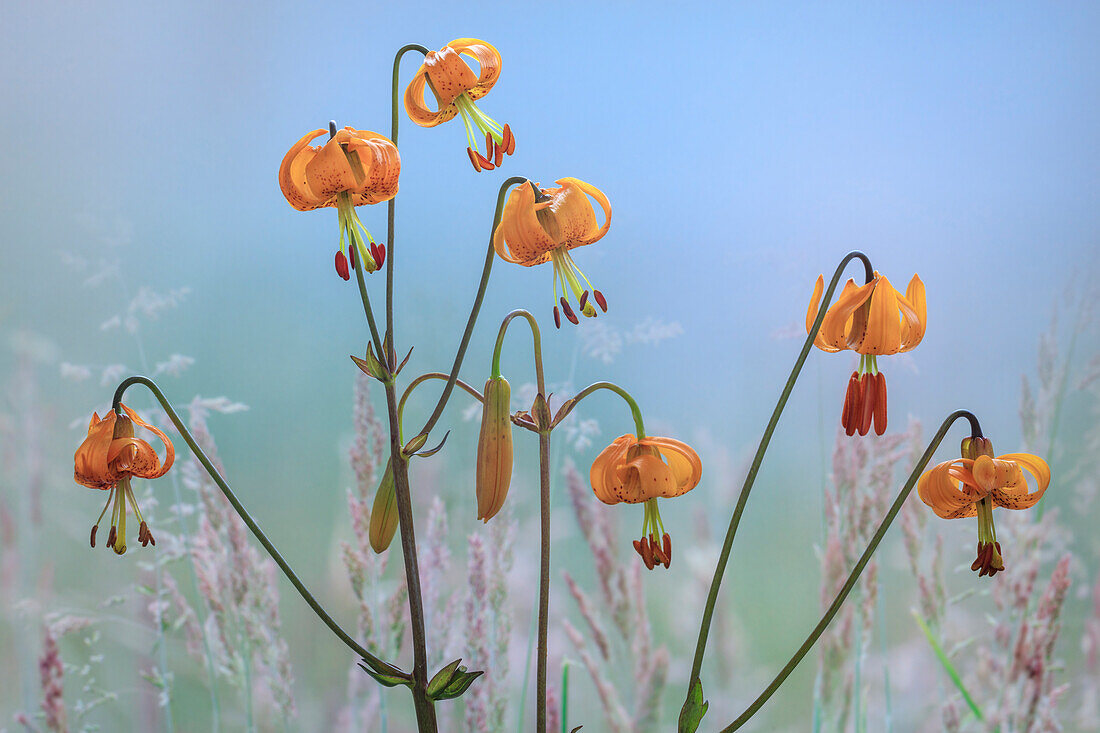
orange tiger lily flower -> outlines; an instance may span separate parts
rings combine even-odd
[[[607,312],[607,301],[601,292],[593,287],[569,255],[569,250],[594,243],[606,234],[610,226],[612,210],[607,196],[595,186],[575,178],[568,177],[555,181],[560,187],[544,189],[529,181],[514,188],[509,196],[493,238],[495,252],[506,261],[528,267],[552,261],[554,268],[554,299],[560,304],[567,319],[574,324],[580,323],[566,297],[571,290],[582,314],[588,317],[596,317],[596,309],[589,300],[589,290],[602,311]],[[604,224],[598,224],[589,195],[603,208]],[[556,326],[560,327],[560,315],[556,304],[553,311]],[[562,295],[558,295],[559,284]]]
[[[993,575],[1004,568],[1000,545],[997,540],[992,512],[995,507],[1016,510],[1026,509],[1037,503],[1049,486],[1051,474],[1048,464],[1041,457],[1024,453],[1007,454],[994,458],[990,440],[983,438],[969,438],[963,441],[961,458],[939,464],[922,475],[918,484],[918,496],[939,516],[946,519],[978,517],[977,558],[971,567],[981,575]],[[1030,491],[1025,471],[1036,481],[1036,490]]]
[[[702,465],[699,457],[691,447],[681,441],[660,437],[647,437],[640,439],[631,434],[625,434],[615,440],[598,455],[590,470],[590,481],[596,496],[606,504],[629,503],[645,503],[642,537],[632,544],[650,570],[660,564],[668,569],[671,559],[671,537],[664,529],[657,505],[657,498],[673,498],[686,493],[697,486],[701,478]]]
[[[490,170],[500,166],[505,154],[510,155],[515,151],[515,139],[508,124],[502,126],[479,109],[474,101],[486,95],[495,84],[500,74],[502,62],[499,52],[490,43],[474,38],[460,38],[452,41],[438,52],[429,52],[407,88],[404,97],[404,104],[407,114],[414,123],[423,127],[435,127],[461,114],[469,143],[468,154],[475,171]],[[432,91],[437,101],[437,109],[433,111],[427,105],[425,98],[426,87]],[[479,64],[479,71],[476,75],[462,56],[473,59]],[[483,134],[485,139],[486,153],[482,155],[479,148],[479,140]]]
[[[162,431],[141,419],[136,412],[121,403],[122,416],[111,409],[102,420],[94,412],[89,425],[87,436],[74,455],[74,481],[89,488],[110,491],[106,504],[91,532],[90,545],[95,548],[96,533],[108,506],[114,505],[107,545],[120,555],[126,552],[126,522],[128,505],[139,521],[138,541],[144,546],[157,544],[141,513],[130,484],[132,477],[154,479],[163,476],[172,466],[175,454],[173,444]],[[165,446],[166,454],[163,463],[147,441],[134,437],[134,423],[148,430],[158,437]]]
[[[886,278],[876,271],[871,281],[860,287],[850,278],[836,301],[827,311],[813,343],[820,349],[832,353],[850,349],[861,355],[859,366],[850,377],[840,422],[850,437],[858,430],[861,436],[867,434],[873,422],[876,434],[883,435],[887,426],[887,398],[885,377],[877,365],[877,356],[907,352],[919,344],[925,332],[927,314],[924,285],[917,274],[913,276],[904,295],[897,291]],[[819,275],[807,310],[806,327],[809,334],[817,317],[824,286],[824,277]]]
[[[345,238],[353,267],[357,253],[366,272],[373,272],[383,265],[386,245],[377,243],[358,217],[354,207],[388,201],[397,195],[400,171],[400,157],[394,143],[385,137],[373,132],[346,127],[338,131],[333,123],[329,128],[330,139],[322,146],[313,146],[309,143],[327,131],[320,129],[307,133],[285,155],[279,170],[279,186],[288,202],[300,212],[325,207],[336,207],[339,215],[340,242],[335,261],[337,272],[345,281],[351,278],[345,253]]]

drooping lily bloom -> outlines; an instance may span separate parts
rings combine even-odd
[[[981,575],[993,575],[1004,568],[1000,545],[997,539],[992,512],[995,507],[1017,510],[1029,508],[1039,501],[1050,483],[1051,475],[1049,467],[1041,457],[1024,453],[1013,453],[994,458],[990,440],[983,438],[966,438],[962,445],[962,458],[941,463],[923,474],[918,483],[918,495],[939,517],[947,519],[978,517],[977,558],[971,567]],[[1036,481],[1036,489],[1030,492],[1025,470]]]
[[[702,467],[700,458],[690,446],[678,440],[660,437],[647,437],[640,439],[629,433],[616,439],[600,453],[591,467],[590,479],[595,495],[606,504],[629,503],[645,503],[642,537],[632,543],[649,570],[660,564],[668,569],[671,559],[671,537],[664,529],[656,499],[677,497],[693,489],[700,482]]]
[[[366,272],[373,272],[383,265],[386,245],[377,243],[358,217],[354,207],[388,201],[398,193],[400,158],[396,147],[388,138],[373,132],[346,127],[337,131],[334,124],[329,130],[330,138],[323,146],[311,146],[310,142],[327,131],[320,129],[307,133],[285,155],[279,171],[279,181],[282,192],[290,204],[300,212],[325,207],[336,207],[339,215],[340,242],[335,261],[337,272],[345,280],[351,279],[345,250],[350,253],[353,268],[357,253]]]
[[[515,151],[515,139],[508,124],[502,126],[479,109],[475,102],[490,91],[500,74],[502,61],[499,52],[490,44],[479,39],[461,38],[452,41],[438,52],[429,52],[407,88],[404,97],[404,105],[408,115],[413,122],[422,127],[434,127],[447,121],[460,114],[465,127],[468,144],[468,154],[475,171],[490,170],[500,166],[505,154],[510,155]],[[437,109],[433,111],[428,107],[425,97],[425,87],[432,91],[437,101]],[[479,70],[476,75],[462,56],[468,57],[478,62]],[[483,156],[479,148],[480,137],[484,135],[486,152]]]
[[[583,315],[594,318],[598,313],[589,298],[589,291],[601,310],[607,311],[607,303],[602,293],[594,288],[572,259],[568,250],[596,242],[606,234],[610,225],[612,210],[607,196],[597,188],[583,181],[568,177],[555,181],[560,187],[544,189],[529,181],[514,188],[509,196],[494,234],[494,248],[500,257],[509,262],[529,267],[551,261],[554,268],[554,324],[560,328],[559,302],[566,318],[574,324],[580,323],[567,298],[571,290]],[[604,223],[599,226],[589,195],[603,208]]]
[[[113,500],[111,527],[107,545],[120,555],[126,552],[126,529],[127,505],[139,521],[138,541],[144,546],[157,544],[141,513],[131,486],[131,477],[154,479],[164,475],[172,466],[175,454],[172,443],[163,432],[141,419],[133,410],[122,404],[123,416],[111,409],[103,419],[93,413],[86,438],[77,450],[74,457],[74,478],[77,483],[90,488],[109,491],[107,502],[90,534],[90,544],[94,548],[99,524]],[[148,430],[158,437],[165,446],[166,454],[163,463],[147,441],[134,437],[134,423]]]
[[[827,311],[814,342],[818,348],[828,352],[852,350],[861,355],[859,366],[850,377],[840,422],[850,437],[858,430],[861,436],[867,434],[873,422],[876,434],[883,435],[887,426],[887,397],[885,377],[877,367],[877,357],[909,351],[921,343],[926,327],[926,306],[924,285],[918,276],[914,274],[904,296],[876,271],[872,280],[863,286],[856,286],[852,279],[848,280],[836,301]],[[819,275],[807,310],[806,327],[809,334],[817,316],[825,280]]]

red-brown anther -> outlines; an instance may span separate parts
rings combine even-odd
[[[494,156],[494,141],[491,132],[486,131],[486,156],[490,157]]]
[[[107,543],[108,547],[113,547],[117,538],[117,526],[112,526],[108,536],[108,540]]]
[[[663,548],[666,559],[665,567],[668,568],[671,561],[672,553],[672,547],[670,535],[668,533],[664,533],[663,538]]]
[[[479,157],[472,148],[468,147],[468,154],[475,171],[480,172],[482,169],[478,157]]]
[[[861,413],[859,417],[859,434],[863,436],[867,435],[871,427],[872,423],[877,395],[877,387],[873,375],[865,373],[860,380],[861,396]]]
[[[652,548],[649,543],[648,538],[643,537],[641,541],[642,553],[642,558],[648,570],[652,570],[655,566]]]
[[[584,310],[589,296],[589,291],[585,290],[582,295],[579,301],[579,306],[582,311]]]
[[[475,151],[481,170],[485,170],[489,171],[494,170],[495,167],[491,161],[484,156],[480,154],[480,152]]]
[[[386,258],[386,246],[383,244],[378,244],[377,247],[377,252],[373,255],[378,269],[380,269],[384,263]]]
[[[854,372],[850,378],[846,392],[844,404],[842,411],[841,424],[848,436],[852,436],[856,431],[858,418],[856,416],[861,414],[861,393],[859,376],[857,372]]]
[[[556,328],[560,329],[561,324],[560,315],[559,311],[557,306],[554,306],[553,311],[554,320]]]
[[[560,298],[562,309],[567,319],[573,324],[578,326],[579,320],[564,296]]]
[[[357,266],[357,261],[356,254],[357,246],[353,243],[348,247],[349,256],[350,270],[354,270]]]
[[[494,157],[493,161],[495,166],[498,167],[501,165],[505,151],[503,145],[496,145],[492,148]]]
[[[598,290],[594,290],[593,295],[597,303],[603,312],[606,313],[607,311],[607,303],[605,298],[602,293]]]
[[[93,549],[95,547],[96,539],[96,534],[98,529],[98,525],[94,525],[91,530],[90,537],[90,545]]]
[[[658,542],[655,536],[650,536],[650,544],[655,560],[655,565],[659,564],[667,568],[669,564],[669,559],[664,553],[662,548]]]
[[[350,279],[347,257],[341,251],[337,251],[335,258],[335,267],[339,276],[346,281]]]
[[[502,145],[509,156],[513,154],[515,149],[515,138],[510,128],[509,124],[506,123],[503,128],[502,135]]]
[[[877,436],[883,435],[887,427],[887,395],[885,378],[882,372],[875,374],[876,398],[874,409],[874,428]]]

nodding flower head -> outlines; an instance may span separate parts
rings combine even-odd
[[[1015,510],[1027,509],[1037,503],[1049,485],[1051,476],[1048,464],[1041,457],[1024,453],[1007,454],[994,458],[991,442],[985,438],[966,438],[962,444],[962,457],[939,464],[922,475],[918,484],[918,496],[941,518],[949,519],[978,517],[977,558],[971,567],[981,575],[993,575],[1004,569],[1000,543],[997,539],[992,510],[997,507]],[[1036,489],[1030,492],[1025,472],[1034,478]]]
[[[925,287],[918,276],[914,275],[904,296],[894,288],[886,278],[875,271],[871,281],[860,287],[850,278],[835,303],[827,310],[814,342],[818,348],[828,352],[851,350],[861,355],[859,366],[850,377],[840,421],[849,437],[858,431],[861,436],[866,435],[873,424],[876,434],[883,435],[887,426],[887,401],[885,377],[877,366],[877,356],[898,354],[915,348],[923,338],[926,325]],[[807,310],[806,327],[809,334],[817,317],[824,286],[823,276],[819,275]]]
[[[90,544],[95,548],[97,529],[108,508],[113,504],[110,533],[106,544],[120,555],[126,552],[126,529],[127,507],[132,510],[139,523],[138,541],[144,546],[156,543],[141,513],[131,486],[131,478],[155,479],[163,476],[174,463],[174,449],[172,443],[163,432],[143,420],[127,406],[120,404],[121,415],[112,410],[102,419],[94,412],[85,438],[74,455],[74,480],[83,486],[110,492],[103,511],[91,531]],[[166,454],[163,463],[153,448],[144,440],[134,437],[134,423],[156,435],[166,447]]]
[[[285,155],[279,171],[279,181],[282,192],[290,204],[300,212],[325,207],[334,207],[338,210],[340,229],[340,243],[335,259],[336,271],[345,280],[350,279],[347,251],[354,269],[357,255],[367,273],[381,268],[385,258],[385,245],[377,243],[358,217],[355,207],[387,201],[397,195],[400,170],[400,159],[396,146],[388,138],[373,132],[346,127],[338,131],[333,123],[328,130],[318,129],[304,135]],[[309,145],[310,141],[328,132],[331,138],[322,146]]]
[[[501,125],[484,113],[474,102],[489,92],[499,77],[502,63],[500,53],[490,44],[479,39],[461,38],[452,41],[437,52],[429,52],[407,88],[404,97],[404,106],[409,117],[414,123],[423,127],[434,127],[460,115],[464,123],[468,145],[467,151],[475,171],[490,170],[500,166],[505,154],[510,155],[515,151],[515,139],[508,124]],[[425,99],[426,88],[431,90],[437,101],[437,110],[430,109]],[[479,69],[476,75],[463,56],[478,62]],[[485,153],[480,152],[480,141],[484,135]]]
[[[612,210],[607,196],[595,186],[575,178],[564,178],[557,181],[558,188],[542,188],[529,181],[514,188],[509,196],[494,234],[494,248],[500,257],[509,262],[529,267],[553,261],[554,275],[554,324],[560,328],[562,312],[573,325],[580,321],[569,301],[570,294],[576,299],[580,313],[588,317],[597,317],[596,304],[603,312],[607,312],[607,301],[575,264],[568,250],[598,242],[609,230]],[[599,224],[589,196],[596,200],[603,210],[604,222]]]
[[[647,437],[640,439],[630,433],[618,438],[602,451],[593,463],[590,473],[590,480],[596,497],[607,504],[628,503],[644,503],[645,511],[641,538],[633,543],[647,568],[652,570],[659,565],[668,568],[671,561],[671,537],[664,529],[657,504],[658,498],[673,498],[691,491],[700,482],[702,467],[700,458],[690,446],[678,440],[660,437]]]

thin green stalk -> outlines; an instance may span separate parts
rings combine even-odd
[[[922,455],[855,566],[850,573],[846,581],[821,619],[787,663],[768,686],[744,712],[728,726],[722,729],[721,733],[731,733],[737,730],[755,714],[780,687],[814,645],[831,622],[858,581],[859,577],[915,486],[921,474],[954,422],[963,417],[970,422],[972,437],[981,436],[981,430],[976,417],[968,411],[958,409],[946,418]]]
[[[912,614],[918,625],[928,641],[941,665],[971,710],[979,721],[984,720],[981,709],[965,687],[960,675],[939,643],[929,626],[916,609],[912,609]]]
[[[395,211],[396,197],[389,199],[387,217],[387,236],[386,279],[387,283],[386,302],[386,334],[392,336],[393,331],[393,270],[395,242]],[[398,140],[399,114],[398,100],[399,76],[400,62],[404,54],[409,51],[414,50],[426,55],[430,50],[419,44],[407,44],[398,50],[395,56],[393,65],[391,89],[391,140],[396,147]]]
[[[422,593],[416,548],[411,499],[407,469],[407,461],[402,453],[395,387],[391,380],[384,383],[390,432],[390,450],[394,479],[394,484],[410,614],[410,628],[414,658],[411,690],[420,733],[435,733],[438,728],[433,700],[426,695],[429,676],[427,665],[426,640]]]
[[[540,564],[536,686],[536,731],[545,732],[547,715],[546,704],[550,556],[550,426],[539,430],[540,512]],[[540,332],[536,319],[526,310],[518,309],[511,312],[502,320],[493,354],[491,377],[500,377],[500,358],[505,337],[511,321],[517,317],[524,317],[530,326],[533,342],[533,354],[538,394],[545,399],[545,385]]]
[[[568,728],[567,724],[568,716],[568,696],[569,664],[568,660],[564,660],[562,667],[562,690],[561,713],[561,733],[567,733]]]
[[[500,359],[505,336],[510,323],[515,317],[524,317],[528,322],[532,332],[535,370],[537,387],[540,393],[544,392],[544,381],[543,362],[541,356],[541,334],[535,318],[531,313],[523,309],[519,309],[509,312],[502,321],[494,349],[491,370],[491,377],[500,377]]]
[[[415,388],[424,382],[430,379],[436,379],[446,381],[450,379],[449,375],[439,372],[430,372],[421,375],[414,379],[406,388],[402,394],[398,404],[398,413],[399,423],[403,426],[403,414],[406,401],[411,395]],[[484,397],[477,389],[460,379],[456,379],[454,383],[480,402],[484,403]]]
[[[344,644],[373,666],[387,670],[387,674],[408,678],[408,674],[380,659],[354,640],[337,624],[308,590],[276,548],[263,532],[196,441],[183,421],[155,382],[145,376],[131,376],[120,383],[113,398],[112,407],[117,412],[125,391],[135,383],[147,387],[159,403],[196,458],[207,472],[245,524],[287,577],[295,588],[314,612]]]
[[[546,702],[548,639],[549,580],[550,566],[550,429],[539,432],[540,492],[540,560],[539,608],[538,650],[536,677],[536,733],[543,733],[546,729],[546,719],[547,715]]]
[[[604,381],[591,384],[580,391],[573,399],[574,404],[578,404],[589,395],[601,389],[605,389],[614,392],[624,399],[630,408],[635,425],[636,436],[641,440],[646,437],[643,419],[639,406],[634,398],[624,389],[613,383]]]
[[[692,690],[700,680],[701,667],[718,594],[737,530],[750,492],[777,424],[820,328],[834,292],[848,263],[857,258],[863,262],[867,281],[873,279],[873,269],[867,256],[860,252],[854,251],[849,253],[842,259],[822,297],[817,316],[810,330],[765,430],[744,482],[728,528],[723,546],[714,574],[704,609],[691,673],[689,678],[685,708],[690,700]]]
[[[371,337],[378,360],[390,368],[390,354],[383,347],[370,303],[362,269],[361,256],[353,257],[354,268],[362,302]],[[389,342],[390,349],[396,348]]]

